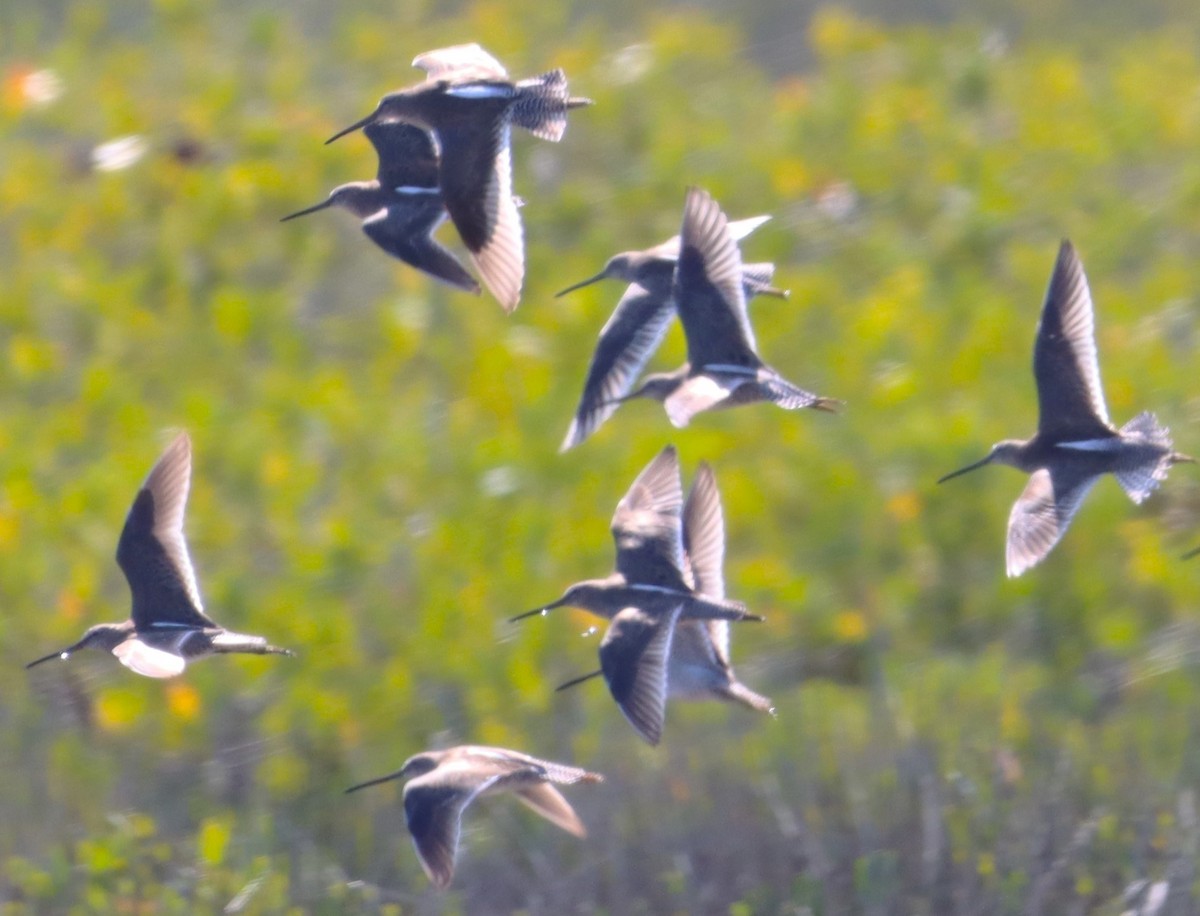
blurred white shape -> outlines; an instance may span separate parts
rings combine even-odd
[[[1121,912],[1121,916],[1159,916],[1168,897],[1170,887],[1168,881],[1158,881],[1152,883],[1145,879],[1140,879],[1131,883],[1125,890],[1123,895],[1125,903],[1132,907]]]
[[[852,215],[858,204],[858,195],[853,186],[846,180],[830,182],[818,192],[816,199],[816,207],[824,216],[835,221],[844,221]]]
[[[518,489],[519,483],[516,472],[511,466],[498,466],[487,471],[481,476],[480,487],[485,495],[493,497],[500,497],[510,495]]]
[[[408,330],[416,332],[422,332],[428,328],[431,317],[431,312],[427,301],[422,296],[399,296],[393,305],[393,315],[398,324]]]
[[[877,365],[872,375],[872,380],[881,390],[890,391],[902,388],[909,384],[912,379],[912,369],[908,364],[901,361],[891,360],[885,360]]]
[[[125,169],[137,163],[146,154],[148,147],[144,139],[137,135],[128,135],[101,144],[92,149],[90,158],[92,167],[97,171],[110,172]]]
[[[1009,51],[1009,40],[1003,31],[993,30],[984,36],[980,44],[980,49],[985,56],[994,59],[1002,58]]]
[[[645,43],[637,43],[625,47],[610,55],[607,64],[610,80],[615,84],[626,85],[642,79],[649,71],[655,60],[651,46]]]
[[[506,344],[508,348],[514,355],[532,358],[544,358],[548,350],[544,335],[538,330],[530,326],[518,325],[512,325],[506,336]]]
[[[598,627],[594,625],[589,627],[580,634],[581,638],[588,638],[595,635],[598,631]]]
[[[62,80],[53,70],[46,68],[27,73],[20,81],[20,90],[24,101],[31,107],[44,107],[54,102],[63,95],[64,87]]]
[[[434,524],[434,520],[428,513],[420,512],[416,512],[408,516],[405,522],[405,527],[409,536],[415,539],[420,539],[426,537],[432,532]]]

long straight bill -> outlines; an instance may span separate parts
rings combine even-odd
[[[403,771],[401,770],[346,788],[345,793],[347,794],[372,786],[397,779],[401,777]]]
[[[326,146],[343,136],[349,133],[364,127],[375,119],[377,113],[373,113],[336,133],[325,141]]]
[[[326,199],[326,201],[290,214],[281,218],[280,222],[290,220],[295,218],[313,213],[327,208],[332,205],[332,201]]]
[[[560,599],[546,605],[530,610],[509,618],[509,622],[516,622],[533,616],[546,614],[550,610],[563,606],[566,603],[564,599]]]
[[[979,468],[987,464],[991,461],[992,457],[990,454],[988,456],[976,462],[941,477],[937,482],[940,484],[966,473]]]
[[[567,681],[554,688],[556,692],[562,691],[578,685],[599,676],[604,672],[600,669],[591,672]]]
[[[569,293],[597,282],[606,278],[607,274],[604,271],[590,278],[572,285],[554,294],[556,298],[561,297]]]
[[[57,659],[65,659],[69,657],[69,650],[61,650],[50,654],[31,662],[26,665],[26,669],[30,669],[45,662]]]

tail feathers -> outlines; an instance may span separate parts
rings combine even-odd
[[[1115,472],[1116,478],[1131,500],[1138,504],[1144,501],[1166,476],[1172,464],[1191,459],[1173,451],[1169,430],[1159,424],[1155,416],[1149,412],[1143,412],[1135,417],[1121,428],[1122,439],[1131,444],[1147,446],[1159,454],[1148,455],[1146,460],[1133,467],[1121,469]]]
[[[544,74],[516,83],[517,99],[512,109],[512,122],[542,139],[557,143],[565,134],[567,110],[593,104],[590,99],[569,96],[565,73],[559,68]]]
[[[274,654],[291,656],[295,653],[288,649],[277,647],[270,644],[262,637],[236,633],[229,631],[222,631],[211,638],[211,651],[218,653]]]
[[[724,693],[725,697],[731,701],[739,703],[757,711],[774,714],[774,707],[770,699],[753,691],[737,680],[732,680],[728,685]]]
[[[775,269],[775,264],[768,262],[742,264],[742,279],[744,290],[748,299],[756,295],[765,295],[785,299],[789,297],[790,291],[776,288],[770,285]]]
[[[1142,412],[1136,416],[1123,426],[1120,431],[1123,439],[1155,446],[1170,451],[1172,446],[1169,430],[1159,424],[1154,414],[1150,412]]]
[[[760,615],[750,613],[743,602],[734,600],[699,594],[694,594],[684,605],[681,617],[687,619],[707,619],[736,620],[760,622],[765,619]]]
[[[835,413],[840,411],[843,403],[836,399],[820,396],[799,387],[777,375],[763,382],[763,387],[768,399],[784,409],[792,410],[804,408],[811,408]]]

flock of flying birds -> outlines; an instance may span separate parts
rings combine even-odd
[[[361,128],[379,153],[377,179],[341,185],[324,202],[283,219],[338,205],[361,219],[364,232],[386,252],[452,286],[478,294],[480,286],[453,253],[431,237],[448,215],[487,288],[508,312],[517,307],[524,275],[523,231],[511,177],[510,132],[513,124],[554,142],[563,136],[568,111],[591,103],[569,95],[562,70],[514,82],[496,60],[474,43],[428,52],[413,60],[428,76],[421,84],[385,96],[373,112],[329,140]],[[771,286],[774,264],[743,264],[737,243],[769,218],[762,216],[731,222],[707,192],[688,189],[680,234],[654,248],[617,254],[596,276],[567,288],[560,295],[607,277],[629,284],[601,333],[563,450],[582,444],[627,398],[648,397],[661,401],[672,424],[681,428],[702,411],[768,400],[784,408],[835,411],[840,403],[795,386],[759,357],[745,304],[756,294],[787,296]],[[660,742],[668,698],[726,700],[771,713],[771,702],[739,682],[730,663],[730,621],[762,620],[724,593],[724,516],[713,470],[701,463],[685,500],[676,450],[669,445],[641,472],[618,504],[611,525],[617,560],[610,576],[572,584],[559,599],[511,619],[518,620],[562,606],[579,607],[611,621],[599,647],[600,668],[559,688],[602,675],[621,711],[646,742]],[[1062,243],[1046,295],[1033,353],[1040,417],[1033,438],[999,442],[983,460],[944,476],[943,481],[991,462],[1009,464],[1032,475],[1009,516],[1007,574],[1016,577],[1045,558],[1064,533],[1083,498],[1102,474],[1112,473],[1134,502],[1143,501],[1175,463],[1194,460],[1173,450],[1168,431],[1145,412],[1118,429],[1109,420],[1100,384],[1090,293],[1080,260],[1069,242]],[[29,668],[91,646],[112,652],[130,670],[159,679],[181,674],[188,661],[214,653],[293,654],[258,637],[227,631],[205,614],[182,529],[191,473],[191,443],[185,432],[168,446],[137,493],[118,543],[117,559],[133,594],[130,620],[91,627],[77,643],[30,663]],[[423,868],[435,886],[445,888],[452,879],[462,811],[478,796],[507,791],[557,826],[582,838],[586,828],[554,785],[601,781],[601,775],[504,749],[469,745],[416,754],[397,771],[346,791],[403,778],[405,816]],[[650,375],[633,387],[676,315],[687,338],[687,362],[674,372]]]

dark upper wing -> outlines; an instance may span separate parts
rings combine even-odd
[[[713,472],[706,462],[699,466],[683,511],[683,541],[696,592],[718,598],[725,598],[725,584],[723,574],[725,539],[722,505]],[[709,642],[708,652],[721,664],[728,666],[729,652],[729,622],[724,620],[687,621],[694,628],[696,636],[703,634]],[[681,629],[677,637],[684,636]]]
[[[483,279],[484,284],[507,311],[515,309],[519,301],[524,272],[523,231],[512,187],[509,115],[511,96],[504,96],[505,86],[482,84],[448,88],[449,112],[435,130],[441,149],[439,180],[447,210]],[[497,95],[453,97],[454,92],[470,92],[476,90]]]
[[[629,583],[683,587],[682,509],[683,497],[679,474],[678,456],[673,446],[667,446],[638,476],[618,505],[612,521],[612,531],[617,550],[616,567]]]
[[[181,433],[168,447],[153,468],[136,497],[128,515],[117,547],[117,561],[126,577],[132,593],[132,620],[139,629],[156,622],[201,627],[217,627],[204,613],[196,581],[183,533],[183,522],[190,482],[191,464],[191,443],[186,433]]]
[[[1102,391],[1094,332],[1093,305],[1082,265],[1071,243],[1063,240],[1047,291],[1037,333],[1034,355],[1034,370],[1039,402],[1039,434],[1046,436],[1069,439],[1107,438],[1114,434],[1108,416]]]
[[[615,615],[599,647],[600,664],[611,693],[623,714],[648,743],[656,746],[661,739],[668,690],[667,667],[675,627],[682,608],[677,606],[670,614],[663,617],[654,617],[634,608],[628,608]]]
[[[740,254],[719,205],[705,192],[697,188],[689,188],[685,204],[680,253],[675,276],[674,295],[687,340],[689,362],[695,368],[717,364],[756,367],[762,364],[753,349],[753,337],[746,310]]]
[[[414,194],[408,199],[400,199],[385,209],[365,220],[362,225],[364,233],[386,252],[412,266],[444,282],[469,292],[479,293],[479,285],[452,253],[433,238],[430,234],[444,217],[445,210],[438,194]]]
[[[403,121],[376,121],[364,126],[363,131],[375,148],[379,159],[377,178],[382,188],[393,192],[396,188],[429,188],[438,186],[438,158],[432,136],[423,129]]]
[[[627,394],[648,360],[661,342],[675,312],[673,300],[650,293],[635,282],[627,288],[611,317],[602,330],[590,365],[579,405],[561,449],[566,450],[579,444],[594,432],[617,408],[617,400]]]
[[[714,597],[725,598],[725,588],[722,570],[725,546],[723,511],[714,475],[708,463],[702,463],[699,467],[683,510],[683,543],[693,575],[695,591]]]

